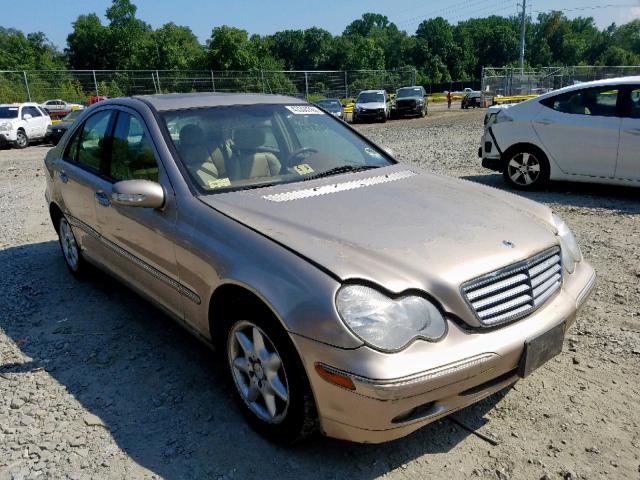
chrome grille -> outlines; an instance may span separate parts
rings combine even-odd
[[[469,305],[480,322],[483,326],[490,327],[520,318],[529,314],[551,297],[554,293],[560,289],[562,282],[562,268],[560,247],[555,247],[526,260],[485,275],[463,284],[462,292]]]

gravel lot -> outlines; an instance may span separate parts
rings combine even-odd
[[[552,206],[570,224],[600,276],[598,289],[582,312],[565,343],[564,353],[507,392],[502,392],[396,442],[375,446],[354,445],[319,437],[292,448],[277,447],[261,439],[248,428],[223,385],[213,354],[153,307],[103,274],[89,282],[77,282],[67,273],[46,209],[42,160],[47,146],[30,146],[27,150],[0,150],[0,390],[0,478],[216,478],[225,479],[266,478],[515,478],[551,479],[640,478],[640,190],[560,183],[528,197]],[[503,189],[502,178],[479,167],[476,154],[484,112],[435,107],[427,118],[357,126],[360,130],[380,144],[393,148],[398,158],[449,175]]]

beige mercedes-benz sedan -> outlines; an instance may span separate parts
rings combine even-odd
[[[242,94],[175,94],[106,100],[86,109],[46,158],[47,200],[66,264],[73,275],[83,276],[91,263],[125,282],[222,354],[219,368],[226,369],[234,396],[251,425],[269,438],[290,443],[316,430],[333,437],[359,442],[382,442],[401,437],[456,410],[480,400],[526,376],[561,351],[564,335],[595,284],[596,276],[566,224],[543,205],[481,185],[432,174],[394,160],[389,153],[331,115],[299,99],[281,96]]]

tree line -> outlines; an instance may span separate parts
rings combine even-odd
[[[519,55],[520,18],[493,16],[485,18],[473,18],[453,24],[440,17],[425,19],[412,35],[400,29],[384,15],[369,12],[350,23],[339,36],[317,27],[300,30],[283,30],[270,35],[250,35],[247,31],[227,25],[215,27],[203,46],[189,27],[169,22],[156,29],[136,16],[137,8],[130,0],[113,0],[106,12],[106,24],[94,13],[80,15],[75,21],[64,50],[57,49],[42,32],[24,33],[18,30],[0,27],[0,70],[65,69],[110,69],[277,70],[343,70],[416,68],[418,82],[423,84],[478,79],[484,66],[517,66]],[[591,17],[568,18],[560,12],[554,11],[527,19],[525,60],[528,67],[575,65],[636,65],[640,63],[640,20],[599,29]]]

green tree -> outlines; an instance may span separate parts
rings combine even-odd
[[[145,44],[149,41],[148,37],[152,28],[144,22],[136,18],[137,7],[129,0],[112,0],[112,5],[106,10],[106,16],[109,21],[107,37],[107,43],[111,68],[117,69],[141,69],[147,67],[141,57]]]
[[[108,31],[107,27],[103,26],[99,18],[95,13],[85,15],[80,15],[75,22],[72,23],[73,31],[67,36],[67,46],[65,52],[70,67],[74,69],[101,69],[110,68],[111,66],[108,60]]]
[[[202,68],[204,61],[204,49],[189,27],[179,26],[171,22],[148,34],[146,38],[144,51],[141,56],[141,60],[147,68],[164,70],[179,69],[195,69]]]
[[[207,67],[213,70],[250,70],[256,68],[259,63],[258,59],[253,52],[252,45],[249,41],[248,33],[244,30],[224,25],[219,27],[214,28],[210,38],[207,42]]]

